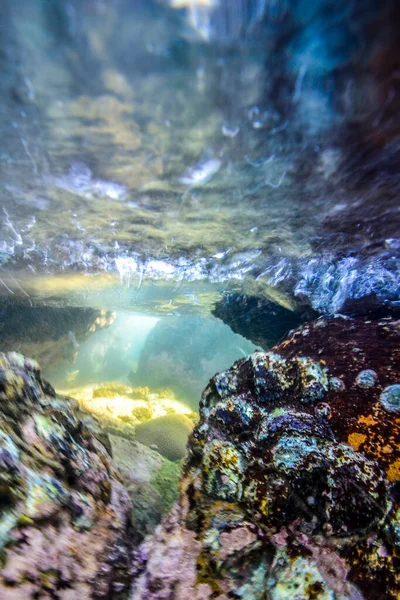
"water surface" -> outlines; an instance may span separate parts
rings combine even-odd
[[[172,10],[166,3],[94,0],[55,2],[21,0],[1,3],[2,110],[0,120],[4,140],[0,157],[3,217],[0,224],[1,293],[23,295],[25,278],[106,274],[138,289],[144,281],[200,282],[262,293],[270,285],[286,295],[306,298],[317,309],[329,313],[340,309],[345,299],[376,294],[382,299],[398,301],[398,204],[396,81],[391,74],[395,46],[392,4],[339,3],[333,12],[323,3],[291,2],[278,19],[267,15],[246,39],[205,41],[198,38],[183,11]]]

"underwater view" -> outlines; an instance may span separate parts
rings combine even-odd
[[[400,600],[400,2],[392,0],[3,0],[0,4],[0,190],[0,600]]]

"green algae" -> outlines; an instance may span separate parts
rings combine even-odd
[[[177,499],[179,494],[179,488],[178,484],[180,476],[181,467],[180,464],[165,460],[164,461],[154,477],[150,481],[150,483],[158,492],[163,501],[163,505],[162,516],[164,516],[169,510]]]

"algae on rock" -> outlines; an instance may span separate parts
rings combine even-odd
[[[147,387],[132,387],[119,382],[108,382],[98,385],[89,385],[82,388],[77,388],[64,391],[76,399],[83,408],[96,416],[104,429],[113,435],[120,436],[132,441],[136,440],[136,429],[140,437],[144,431],[143,438],[138,440],[148,445],[159,445],[159,449],[162,454],[165,446],[165,456],[169,458],[168,448],[173,446],[177,447],[173,460],[183,457],[184,449],[188,436],[198,416],[192,410],[189,406],[175,398],[173,393],[167,390],[159,390],[156,394]],[[155,420],[155,425],[150,424]],[[176,433],[178,437],[174,440]],[[168,447],[168,438],[170,442]]]
[[[136,440],[148,446],[156,446],[158,451],[164,456],[172,461],[179,460],[185,457],[186,453],[186,447],[189,436],[193,429],[193,423],[187,416],[179,414],[171,414],[147,421],[136,427]]]
[[[57,395],[51,385],[42,380],[38,363],[19,354],[0,354],[0,485],[2,496],[0,509],[2,565],[0,572],[0,595],[2,599],[52,597],[61,600],[69,598],[111,598],[118,593],[122,599],[130,583],[130,559],[132,548],[132,534],[130,522],[131,502],[107,450],[108,441],[94,419],[84,412],[74,400]]]
[[[161,521],[178,497],[180,470],[180,465],[169,461],[163,457],[157,452],[135,441],[130,441],[110,434],[113,458],[121,474],[124,483],[132,502],[132,510],[131,515],[135,542],[140,541],[147,535],[153,532],[155,528]]]
[[[368,323],[337,318],[318,320],[295,331],[272,352],[254,354],[238,361],[228,370],[215,376],[204,391],[200,406],[200,420],[189,439],[188,456],[183,468],[178,501],[153,536],[143,543],[137,556],[135,579],[130,600],[161,600],[173,594],[174,600],[245,598],[249,600],[292,600],[296,595],[303,600],[398,600],[399,497],[398,493],[400,437],[399,408],[388,410],[380,395],[397,381],[400,368],[399,322]],[[374,385],[366,388],[356,384],[358,374],[366,368],[378,373]]]

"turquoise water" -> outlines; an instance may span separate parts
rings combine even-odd
[[[370,1],[363,11],[340,2],[333,14],[322,2],[254,3],[250,11],[241,13],[236,3],[215,9],[163,2],[117,0],[111,3],[100,0],[53,2],[23,0],[2,3],[1,150],[0,297],[4,319],[10,306],[29,311],[35,308],[94,310],[117,314],[117,322],[136,318],[140,332],[147,322],[161,317],[210,318],[218,301],[223,305],[217,316],[258,345],[260,339],[257,318],[256,300],[252,300],[251,326],[244,307],[227,317],[227,294],[246,294],[280,310],[278,332],[261,345],[268,347],[306,315],[331,314],[338,311],[388,310],[396,313],[399,297],[397,206],[395,94],[388,69],[379,62],[391,48],[389,12]],[[56,379],[76,370],[83,376],[81,340],[75,344],[74,316],[58,333],[54,315],[53,338],[68,335],[63,367],[55,373]],[[15,349],[24,346],[18,326],[13,337],[3,327],[3,347]],[[378,30],[371,34],[371,23],[378,20],[388,33],[385,47]],[[143,342],[141,333],[137,338],[129,360],[138,361]],[[129,368],[114,369],[118,379],[128,376]],[[51,337],[49,325],[43,336]]]

